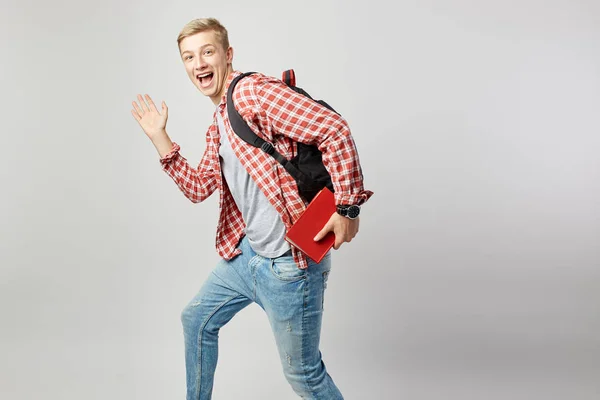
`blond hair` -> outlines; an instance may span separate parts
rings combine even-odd
[[[199,19],[195,19],[189,22],[184,26],[177,39],[178,47],[182,40],[188,37],[198,33],[211,30],[215,32],[215,36],[217,40],[226,52],[229,47],[228,33],[225,27],[215,18],[201,18]]]

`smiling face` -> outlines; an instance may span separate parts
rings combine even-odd
[[[225,86],[228,76],[233,70],[232,64],[233,52],[233,48],[224,49],[222,44],[218,39],[214,31],[209,30],[186,37],[180,42],[180,54],[188,76],[199,90],[206,96],[210,97],[214,104],[218,106],[225,90]]]

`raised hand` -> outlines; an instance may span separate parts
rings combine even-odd
[[[162,103],[162,114],[158,111],[154,103],[147,93],[144,98],[138,94],[139,106],[136,101],[132,102],[134,109],[130,111],[140,125],[148,137],[152,140],[158,136],[165,133],[167,118],[168,120],[168,109],[164,100]]]

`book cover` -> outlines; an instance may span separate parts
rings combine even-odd
[[[287,241],[299,249],[318,264],[322,259],[333,246],[335,241],[335,234],[330,232],[318,242],[314,241],[314,237],[318,234],[336,211],[334,195],[326,186],[313,199],[303,213],[288,231],[285,237]]]

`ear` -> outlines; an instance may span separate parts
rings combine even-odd
[[[227,63],[231,64],[233,59],[233,55],[234,51],[232,47],[229,47],[226,52]]]

